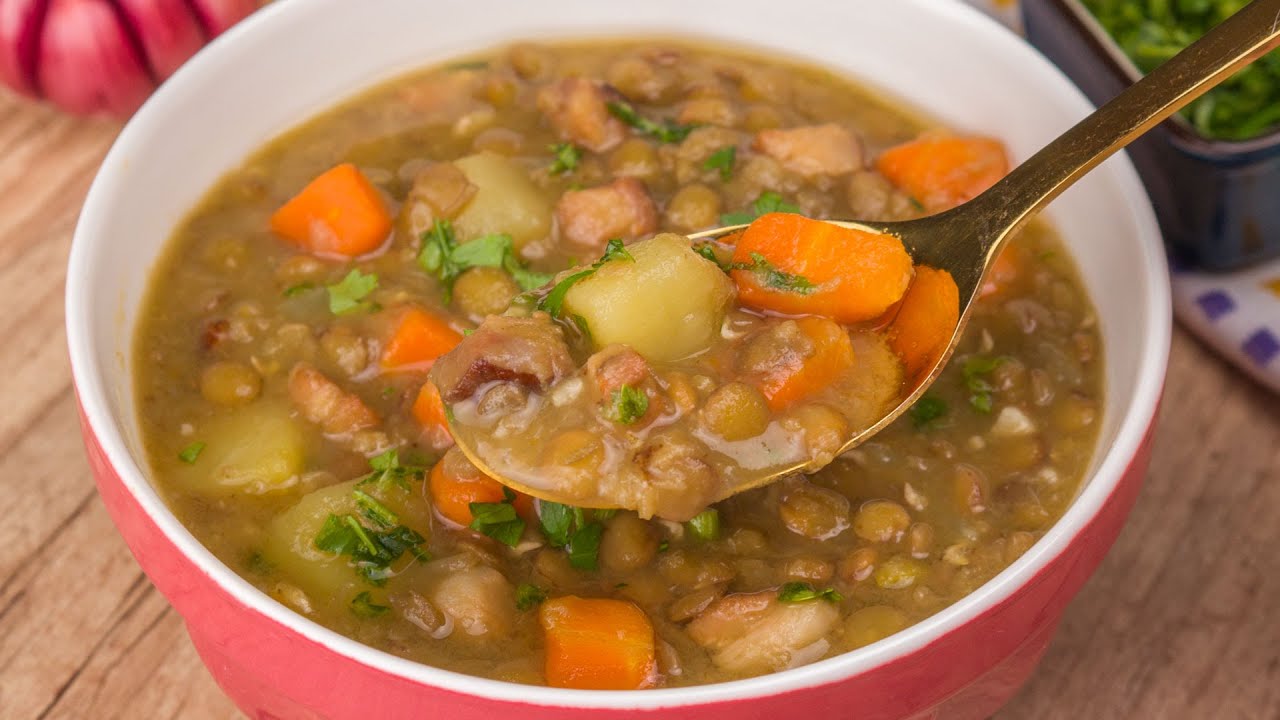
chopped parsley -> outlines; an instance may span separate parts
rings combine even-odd
[[[593,510],[593,519],[588,521],[584,509],[547,501],[540,501],[538,511],[541,529],[551,547],[566,548],[572,567],[585,570],[596,570],[600,540],[604,529],[601,521],[611,517],[616,510]]]
[[[574,518],[573,510],[570,506],[549,501],[539,501],[538,514],[541,527],[543,533],[552,547],[564,547],[568,542],[570,533]]]
[[[696,515],[687,522],[687,527],[693,536],[704,541],[716,540],[720,535],[720,519],[717,509],[709,508]]]
[[[310,282],[304,282],[285,289],[282,294],[286,298],[300,295],[314,288],[314,284]]]
[[[736,146],[731,145],[720,149],[711,154],[704,162],[702,167],[707,170],[719,170],[721,180],[726,182],[731,178],[736,158]]]
[[[382,585],[390,574],[390,565],[407,553],[420,560],[429,559],[423,547],[425,538],[413,530],[400,524],[399,516],[370,493],[361,488],[371,485],[385,491],[392,483],[408,490],[407,479],[412,476],[421,479],[425,469],[415,466],[401,466],[395,449],[370,459],[371,473],[358,481],[351,494],[359,513],[369,524],[363,524],[357,516],[350,514],[330,514],[313,541],[314,546],[323,551],[348,556],[355,564],[356,572],[374,585]]]
[[[969,404],[980,413],[989,414],[993,407],[993,392],[995,388],[986,377],[996,368],[1005,361],[1005,357],[995,357],[973,356],[965,360],[962,366],[962,373],[966,387],[970,393]]]
[[[658,544],[657,552],[664,553],[668,551],[670,545],[669,541],[664,539]]]
[[[376,525],[383,527],[392,527],[400,523],[397,515],[374,497],[358,489],[354,489],[353,495],[362,515]]]
[[[390,566],[407,552],[421,561],[428,557],[421,548],[426,539],[411,529],[401,525],[382,529],[367,528],[353,515],[348,514],[340,515],[330,514],[313,541],[317,549],[338,555],[346,555],[354,561],[357,573],[374,585],[382,585],[391,574]]]
[[[570,565],[576,569],[585,570],[595,570],[598,565],[598,557],[599,547],[604,528],[602,524],[593,521],[578,527],[571,536],[567,548]]]
[[[629,102],[619,100],[607,102],[606,106],[609,112],[627,125],[640,132],[651,136],[664,143],[675,143],[682,142],[697,125],[681,125],[665,119],[662,123],[643,117]]]
[[[612,393],[611,403],[608,415],[613,421],[626,425],[633,424],[647,413],[649,406],[649,398],[643,391],[625,384]]]
[[[458,277],[467,270],[474,267],[494,267],[501,268],[508,272],[522,290],[528,291],[546,284],[552,276],[529,269],[516,255],[512,238],[506,234],[492,234],[483,236],[464,243],[458,243],[450,221],[437,219],[430,230],[422,235],[422,246],[417,259],[419,265],[427,272],[437,277],[444,285],[443,294],[446,303],[451,303],[453,287]]]
[[[731,264],[721,260],[714,247],[711,243],[705,242],[694,246],[694,251],[704,258],[716,264],[722,270],[726,272],[731,269]]]
[[[1149,73],[1248,3],[1244,0],[1152,0],[1084,0],[1083,4],[1096,18],[1142,73]],[[1261,57],[1188,105],[1180,112],[1204,137],[1239,141],[1256,137],[1280,124],[1280,53],[1272,52]]]
[[[358,486],[373,484],[380,487],[384,487],[390,484],[395,484],[407,489],[407,482],[411,479],[421,479],[425,476],[426,468],[418,464],[400,465],[398,453],[394,448],[370,459],[369,462],[372,472],[360,479]]]
[[[733,263],[729,269],[742,270],[754,273],[763,283],[768,288],[805,295],[813,293],[817,286],[802,275],[787,273],[779,269],[760,253],[754,252],[750,254],[752,262],[748,263]]]
[[[553,286],[550,291],[537,302],[537,309],[546,311],[554,317],[560,317],[564,300],[567,293],[574,285],[592,275],[606,263],[617,260],[635,261],[626,249],[621,239],[614,238],[608,241],[605,251],[601,258],[594,263],[588,268],[571,274],[562,279]]]
[[[791,213],[800,213],[800,208],[796,205],[786,202],[777,192],[767,191],[760,194],[753,203],[750,211],[727,213],[721,216],[721,225],[741,225],[750,223],[762,215],[774,212]]]
[[[907,411],[916,429],[925,428],[946,414],[948,407],[945,401],[938,397],[930,394],[925,394]]]
[[[535,585],[527,583],[522,583],[516,589],[515,599],[517,610],[526,611],[531,609],[547,599],[548,595],[547,591]]]
[[[474,518],[468,527],[513,548],[519,543],[525,528],[525,521],[519,517],[513,504],[516,494],[508,488],[503,488],[504,498],[501,502],[473,502],[468,505]]]
[[[202,452],[208,445],[202,441],[195,441],[183,448],[178,454],[178,458],[183,462],[187,464],[194,464]]]
[[[547,172],[553,175],[559,175],[575,171],[581,159],[581,151],[571,143],[558,143],[549,146],[548,150],[554,155],[554,159]]]
[[[386,613],[389,609],[389,607],[374,603],[370,591],[362,591],[354,597],[350,604],[351,611],[360,618],[372,618],[380,616]]]
[[[359,269],[352,269],[348,275],[336,284],[327,286],[329,301],[329,310],[336,315],[342,315],[351,313],[361,308],[364,299],[378,287],[378,276],[372,273],[368,274],[361,273]]]
[[[821,590],[816,590],[811,584],[803,582],[787,582],[779,589],[778,600],[785,603],[798,603],[821,599],[834,604],[843,601],[843,596],[833,588],[828,588]]]

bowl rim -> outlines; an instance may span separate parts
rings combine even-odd
[[[576,690],[527,685],[472,676],[415,662],[368,646],[330,630],[270,598],[217,559],[177,519],[147,480],[141,462],[134,460],[111,413],[107,389],[99,372],[98,355],[91,319],[94,300],[86,289],[91,283],[66,283],[66,327],[73,379],[88,434],[100,445],[103,455],[132,499],[171,545],[236,603],[351,661],[415,683],[501,702],[579,709],[656,709],[726,702],[780,694],[838,682],[921,651],[936,639],[969,623],[1010,598],[1064,552],[1109,501],[1141,447],[1155,416],[1164,382],[1171,332],[1171,305],[1167,264],[1152,208],[1132,163],[1122,156],[1111,171],[1130,198],[1144,274],[1153,279],[1142,299],[1149,316],[1131,409],[1118,423],[1115,442],[1105,449],[1100,463],[1068,510],[1033,547],[995,577],[949,607],[877,643],[801,667],[752,678],[714,684],[632,691]],[[75,230],[68,263],[67,277],[90,277],[95,271],[91,256],[104,237],[98,230],[111,197],[122,188],[121,168],[161,126],[162,109],[181,101],[177,88],[213,71],[213,63],[243,40],[288,28],[295,17],[345,0],[313,0],[309,2],[273,3],[224,33],[187,63],[145,103],[119,134],[93,181]],[[899,0],[916,6],[921,13],[937,13],[959,30],[981,34],[1003,53],[1040,66],[1042,72],[1059,78],[1063,98],[1085,114],[1094,108],[1059,70],[1011,31],[961,0]],[[584,32],[564,37],[589,37]]]

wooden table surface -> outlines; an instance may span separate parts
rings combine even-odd
[[[0,490],[0,718],[239,718],[202,667],[177,616],[139,570],[97,498],[82,450],[66,354],[63,320],[64,269],[73,226],[93,174],[119,127],[108,122],[76,120],[0,95],[0,366]],[[1100,570],[1070,607],[1054,644],[1033,680],[999,717],[1003,719],[1112,718],[1280,718],[1280,399],[1240,376],[1181,330],[1175,334],[1167,392],[1147,482],[1129,523]]]

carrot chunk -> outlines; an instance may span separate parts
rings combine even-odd
[[[890,148],[882,153],[876,163],[877,170],[895,185],[915,199],[930,213],[937,213],[957,206],[975,197],[999,181],[1008,171],[1008,160],[1003,145],[997,140],[980,137],[961,137],[927,133],[915,140]]]
[[[274,213],[270,219],[270,226],[273,232],[315,254],[348,257],[363,255],[377,249],[390,234],[392,219],[381,197],[371,183],[354,165],[347,163],[336,166],[320,175]]]
[[[548,685],[561,688],[623,690],[650,687],[656,680],[655,644],[653,627],[645,614],[632,603],[613,599],[591,599],[568,596],[545,601],[539,608],[539,619],[545,633],[545,674]]]
[[[427,381],[421,388],[416,398],[411,411],[413,416],[423,428],[432,447],[437,448],[446,448],[452,446],[454,442],[448,427],[446,412],[439,391],[433,383]]]
[[[505,501],[507,489],[495,480],[478,470],[455,448],[433,467],[428,479],[428,487],[434,507],[445,518],[463,526],[469,526],[474,519],[470,503],[499,503]],[[513,503],[519,516],[529,521],[536,518],[532,496],[517,492]]]
[[[410,308],[403,313],[395,330],[386,344],[381,360],[383,370],[413,370],[428,369],[435,360],[451,350],[461,342],[462,336],[443,320],[417,308]]]
[[[734,250],[732,276],[738,288],[740,302],[756,308],[787,314],[808,314],[825,316],[842,323],[852,323],[875,319],[901,298],[911,279],[912,262],[901,241],[894,236],[851,229],[789,213],[769,213],[755,220],[743,233]]]
[[[917,265],[915,277],[887,333],[890,346],[903,360],[907,379],[913,379],[933,366],[947,346],[957,326],[959,318],[959,295],[957,285],[948,271]]]
[[[800,400],[814,395],[833,384],[853,366],[854,354],[847,330],[833,321],[822,318],[801,318],[796,321],[804,335],[812,345],[812,353],[798,362],[782,365],[761,379],[757,384],[771,409],[777,412]]]

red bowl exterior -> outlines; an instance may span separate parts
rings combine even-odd
[[[483,698],[423,684],[372,667],[325,646],[239,602],[213,578],[201,571],[160,529],[127,488],[109,462],[82,411],[81,426],[95,480],[108,511],[142,568],[185,620],[194,645],[221,688],[254,720],[368,719],[395,720],[443,714],[452,720],[491,720],[495,717],[518,717],[524,720],[582,720],[609,717],[668,717],[741,720],[786,717],[856,717],[862,720],[978,719],[987,717],[1008,701],[1029,676],[1046,649],[1065,608],[1113,544],[1137,496],[1149,460],[1151,428],[1106,503],[1058,555],[999,604],[916,651],[845,679],[769,696],[666,709],[627,710],[554,707]]]

